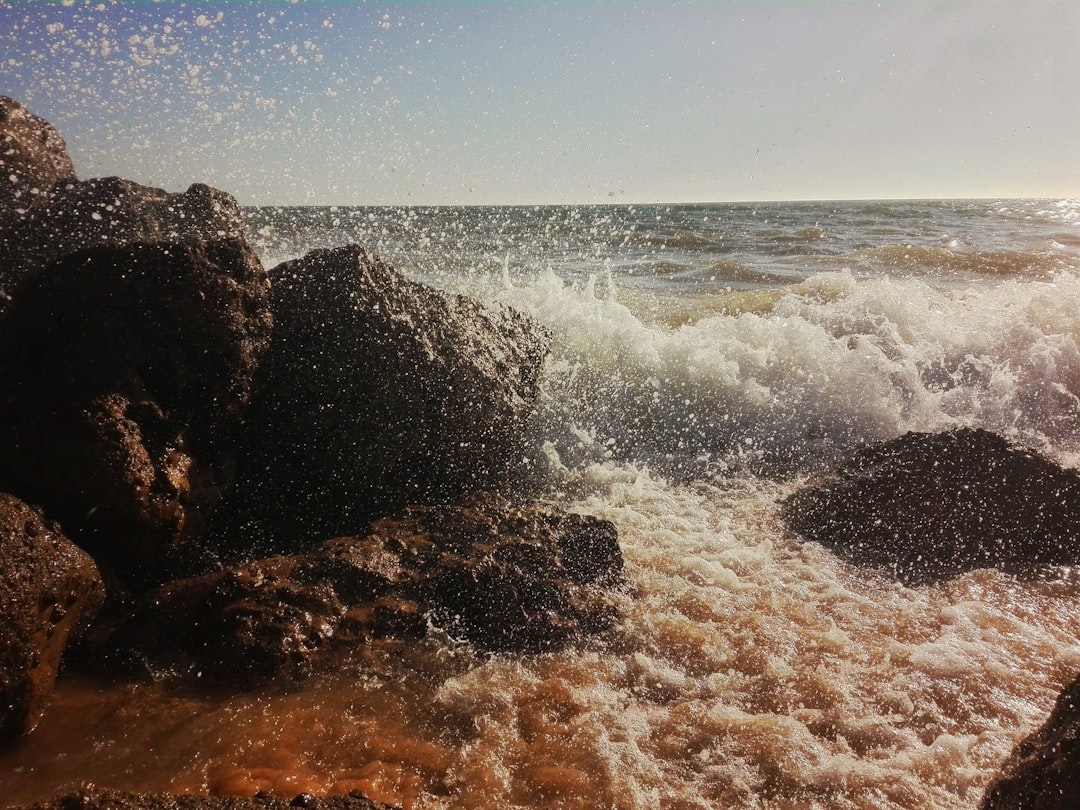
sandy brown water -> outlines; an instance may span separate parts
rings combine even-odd
[[[820,547],[802,543],[780,525],[776,503],[789,489],[752,480],[673,487],[634,468],[598,464],[577,482],[573,507],[617,522],[634,590],[624,598],[625,623],[613,636],[553,655],[480,659],[445,637],[406,650],[390,648],[345,660],[297,690],[225,696],[176,687],[167,676],[150,683],[106,687],[68,677],[61,681],[52,709],[36,732],[0,758],[0,793],[8,804],[38,800],[86,782],[114,788],[250,795],[257,791],[327,794],[357,789],[408,808],[975,808],[990,777],[1018,739],[1044,721],[1061,687],[1080,670],[1080,585],[1068,572],[1037,582],[1022,582],[992,571],[976,571],[939,586],[909,589],[876,574],[851,568]]]

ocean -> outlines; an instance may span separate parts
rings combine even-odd
[[[902,434],[964,426],[988,428],[1074,468],[1080,457],[1080,200],[953,200],[585,206],[380,208],[248,208],[250,239],[267,267],[317,248],[359,241],[407,275],[443,289],[519,309],[547,325],[555,335],[518,484],[518,496],[540,498],[616,523],[632,587],[621,597],[624,620],[614,633],[558,653],[482,658],[438,629],[405,655],[369,650],[344,659],[300,688],[234,695],[177,687],[165,671],[153,682],[113,686],[62,675],[51,711],[32,735],[0,756],[0,793],[8,803],[35,801],[88,782],[103,787],[181,792],[323,794],[354,790],[410,808],[701,808],[977,808],[984,789],[1016,742],[1044,721],[1060,689],[1080,672],[1080,577],[1068,569],[1031,581],[981,569],[936,586],[905,587],[879,572],[858,569],[788,531],[778,515],[781,499],[855,447]]]

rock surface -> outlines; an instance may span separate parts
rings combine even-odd
[[[609,628],[619,615],[608,589],[622,581],[622,559],[614,526],[608,521],[534,505],[516,507],[497,495],[481,494],[459,507],[412,507],[399,516],[376,521],[367,536],[335,538],[304,554],[272,557],[203,576],[176,581],[144,596],[131,617],[98,646],[161,667],[193,667],[216,679],[248,688],[273,679],[302,680],[318,663],[319,656],[335,647],[357,647],[379,638],[415,639],[424,635],[432,623],[486,651],[543,651]]]
[[[104,587],[93,560],[64,537],[56,526],[45,521],[40,513],[10,495],[0,494],[0,614],[3,618],[0,628],[0,740],[13,738],[33,729],[46,707],[67,642],[84,632],[104,602]]]
[[[214,242],[159,243],[97,248],[69,255],[24,282],[0,324],[0,487],[42,507],[63,525],[67,534],[135,585],[157,584],[181,570],[192,539],[201,535],[208,514],[232,476],[232,444],[258,361],[269,340],[268,284],[261,263],[243,240],[223,240]]]
[[[311,810],[394,810],[391,806],[373,801],[356,792],[345,795],[323,798],[302,794],[290,799],[260,793],[250,798],[227,796],[207,796],[135,793],[89,788],[53,800],[11,810],[291,810],[296,807]]]
[[[1044,725],[1020,743],[1003,766],[1001,774],[987,789],[980,810],[1074,810],[1080,795],[1080,678],[1076,678],[1061,694],[1050,716]]]
[[[194,184],[183,193],[175,194],[115,177],[67,182],[33,198],[32,204],[16,208],[22,212],[12,222],[0,247],[0,267],[8,267],[1,282],[8,297],[14,297],[23,280],[41,270],[53,260],[75,252],[97,247],[149,243],[202,242],[245,238],[246,234],[242,213],[235,199],[226,193],[202,184]]]
[[[46,194],[60,181],[76,181],[75,171],[64,141],[52,125],[28,111],[22,104],[8,97],[0,96],[0,289],[5,265],[7,231],[20,217],[19,211],[32,206],[40,196]]]
[[[791,496],[782,507],[789,527],[855,563],[888,570],[905,584],[918,584],[941,581],[976,568],[993,567],[1021,575],[1033,574],[1042,567],[1080,563],[1080,476],[1024,448],[1013,446],[997,435],[981,429],[962,429],[941,433],[913,433],[857,451],[831,476],[813,483]]]
[[[272,269],[274,338],[260,375],[259,393],[246,418],[250,438],[230,514],[223,518],[223,533],[247,535],[262,552],[300,549],[328,537],[363,532],[370,521],[412,504],[458,503],[474,491],[502,489],[523,453],[523,432],[537,392],[539,373],[551,339],[547,329],[509,309],[491,310],[467,298],[446,294],[405,278],[360,246],[314,252]]]

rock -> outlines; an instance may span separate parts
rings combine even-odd
[[[49,801],[27,806],[10,808],[13,810],[290,810],[295,807],[310,810],[394,810],[391,806],[370,800],[357,791],[344,795],[322,798],[301,794],[291,799],[275,796],[261,792],[252,797],[213,796],[137,793],[98,789],[91,787]]]
[[[94,644],[98,655],[150,663],[155,670],[195,670],[209,679],[242,688],[253,688],[275,679],[297,682],[310,674],[315,657],[324,651],[346,612],[330,582],[304,578],[298,569],[302,561],[297,557],[277,556],[190,578],[173,581],[145,595],[112,633]]]
[[[1075,808],[1080,790],[1080,677],[1063,690],[1047,722],[1017,746],[1003,766],[1001,773],[984,794],[981,810],[1071,810]]]
[[[46,194],[59,182],[74,182],[76,178],[74,168],[64,141],[52,125],[31,113],[20,103],[8,97],[0,96],[0,246],[4,241],[6,232],[19,217],[18,210],[32,206],[38,197]],[[0,257],[7,252],[0,248]]]
[[[611,626],[618,616],[603,588],[620,584],[623,564],[615,526],[608,521],[536,505],[517,507],[497,495],[479,494],[459,507],[412,507],[396,517],[375,521],[367,537],[335,539],[321,545],[314,569],[338,583],[339,590],[348,594],[350,588],[377,596],[416,602],[437,624],[483,650],[536,652],[559,648],[574,639],[596,634]]]
[[[1053,565],[1075,565],[1080,559],[1080,476],[1024,448],[1014,446],[989,431],[965,428],[942,433],[912,433],[856,451],[833,475],[812,483],[785,500],[783,514],[792,529],[855,563],[888,570],[902,582],[913,585],[941,581],[976,568],[991,567],[1026,576]]]
[[[8,268],[0,283],[9,298],[14,296],[23,279],[39,271],[52,261],[72,253],[96,247],[148,243],[202,242],[247,238],[240,205],[230,195],[202,184],[193,184],[185,193],[175,194],[115,177],[77,181],[73,180],[54,186],[50,192],[36,196],[11,225],[0,251],[0,267]]]
[[[136,587],[156,584],[190,568],[186,559],[233,472],[233,443],[243,407],[250,397],[254,371],[269,340],[268,284],[261,263],[245,242],[236,239],[211,242],[161,243],[99,248],[72,254],[25,281],[0,324],[0,487],[44,508],[72,538]]]
[[[100,654],[146,662],[158,668],[194,668],[217,680],[248,688],[271,680],[294,681],[304,678],[330,649],[351,648],[387,638],[407,640],[423,637],[432,622],[486,652],[550,650],[609,628],[619,616],[607,589],[622,582],[622,559],[614,526],[607,521],[538,505],[514,506],[499,496],[482,493],[460,507],[412,507],[399,516],[375,522],[366,536],[336,538],[304,554],[272,557],[203,576],[176,581],[144,596],[129,619],[96,644]]]
[[[271,269],[275,336],[260,375],[259,393],[246,418],[249,434],[243,467],[222,532],[249,536],[263,550],[297,550],[329,537],[362,532],[371,520],[413,504],[457,503],[475,490],[503,490],[523,453],[523,437],[551,336],[544,327],[509,309],[491,310],[463,296],[449,295],[405,278],[364,248],[349,246],[316,252]]]
[[[64,537],[56,526],[45,521],[40,513],[10,495],[0,493],[0,615],[4,616],[0,629],[0,741],[32,731],[46,707],[68,639],[80,636],[104,602],[104,587],[93,560]]]

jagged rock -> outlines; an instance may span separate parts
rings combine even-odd
[[[77,178],[64,141],[52,125],[28,111],[22,104],[6,96],[0,96],[0,269],[3,268],[6,251],[3,247],[7,231],[20,216],[19,211],[31,207],[41,195],[46,195],[59,181],[72,182]]]
[[[463,296],[449,295],[405,278],[364,248],[351,246],[319,251],[271,269],[275,334],[247,420],[247,451],[229,513],[222,515],[223,533],[248,535],[261,550],[295,550],[331,536],[362,532],[371,520],[416,503],[454,503],[481,489],[502,490],[523,452],[523,433],[538,387],[538,376],[551,339],[545,328],[511,309],[492,310]]]
[[[202,184],[194,184],[181,194],[171,193],[115,177],[60,183],[48,192],[35,196],[31,205],[18,206],[18,217],[12,222],[0,247],[0,268],[7,267],[6,274],[0,277],[0,286],[13,298],[24,279],[40,271],[53,260],[75,252],[97,247],[149,243],[201,242],[247,238],[242,213],[235,199],[226,193]]]
[[[1076,678],[1061,694],[1051,714],[1042,727],[1023,740],[1014,750],[1003,766],[1000,774],[984,794],[981,810],[1074,810],[1080,795],[1080,678]]]
[[[163,667],[193,667],[213,678],[248,688],[273,679],[296,680],[308,675],[325,651],[387,638],[412,639],[422,637],[432,623],[486,651],[538,651],[552,649],[609,627],[619,616],[607,589],[621,581],[622,559],[614,526],[608,521],[536,505],[514,506],[499,496],[482,493],[460,507],[412,507],[399,516],[375,522],[366,536],[335,538],[304,554],[272,557],[203,576],[176,581],[144,596],[128,619],[96,644],[99,654],[125,657]]]
[[[367,537],[334,539],[322,545],[313,560],[315,570],[337,582],[343,593],[366,591],[376,597],[413,601],[445,629],[488,651],[538,651],[560,647],[572,639],[597,633],[610,626],[617,614],[602,590],[590,586],[613,586],[621,580],[623,562],[616,529],[609,521],[534,505],[519,507],[494,494],[476,495],[460,507],[410,507],[400,516],[375,521]]]
[[[324,798],[301,794],[291,799],[275,796],[261,792],[252,797],[220,796],[204,796],[185,794],[167,794],[137,793],[88,788],[68,794],[49,801],[21,807],[14,807],[10,810],[294,810],[299,807],[308,810],[395,810],[392,806],[370,800],[359,792]]]
[[[1048,566],[1076,564],[1080,559],[1080,475],[982,429],[959,429],[941,433],[912,433],[856,451],[833,475],[812,483],[785,500],[782,511],[790,527],[807,538],[823,544],[856,564],[886,569],[907,585],[940,581],[977,568],[991,567],[1026,576]]]
[[[103,247],[72,254],[25,281],[0,324],[0,487],[44,508],[77,542],[137,586],[159,583],[185,569],[183,561],[232,475],[232,445],[243,406],[249,400],[254,370],[269,339],[268,284],[261,263],[244,241],[230,240]]]
[[[40,513],[10,495],[0,493],[0,616],[4,616],[0,628],[0,740],[17,736],[32,730],[47,706],[63,653],[69,640],[81,634],[104,602],[104,586],[93,560],[64,537],[56,526],[45,521]]]

